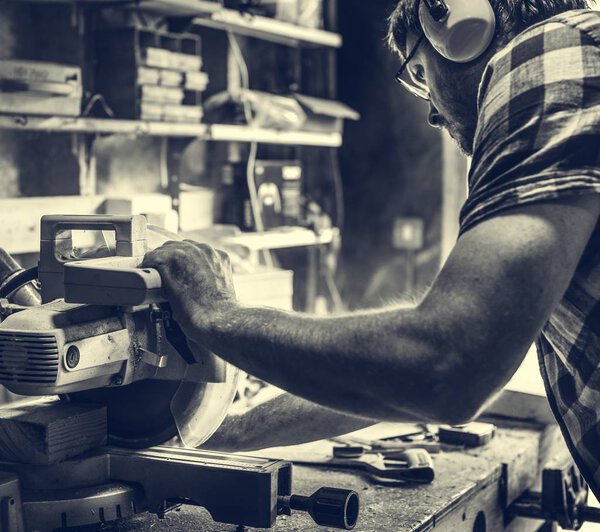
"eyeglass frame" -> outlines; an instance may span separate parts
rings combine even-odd
[[[402,76],[407,68],[409,63],[415,56],[418,49],[425,37],[422,33],[417,41],[403,62],[398,70],[395,75],[395,80],[401,85],[408,91],[415,96],[426,101],[430,101],[430,96],[425,96],[417,91],[415,86],[410,84],[403,80],[401,76]]]

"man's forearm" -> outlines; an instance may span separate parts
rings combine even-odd
[[[377,421],[350,416],[325,408],[290,394],[284,394],[256,406],[240,415],[232,415],[227,418],[218,430],[202,447],[206,449],[230,452],[248,451],[271,447],[298,444],[341,435],[370,426]]]
[[[308,400],[356,416],[397,421],[418,417],[429,419],[437,417],[440,386],[445,384],[445,367],[452,356],[446,345],[447,359],[440,356],[425,319],[416,309],[399,308],[382,311],[358,313],[348,316],[322,318],[264,308],[238,307],[217,316],[196,316],[190,336],[230,362],[246,371]]]

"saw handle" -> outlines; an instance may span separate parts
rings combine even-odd
[[[41,226],[40,259],[39,268],[43,299],[47,301],[63,296],[67,303],[121,306],[133,306],[166,301],[162,289],[162,282],[159,272],[154,269],[139,269],[148,248],[147,233],[147,219],[142,215],[47,215],[42,217]],[[72,230],[86,231],[114,231],[116,243],[115,256],[76,260],[65,259],[72,253],[73,245]]]
[[[100,305],[132,306],[165,302],[166,298],[162,289],[162,280],[157,269],[147,268],[142,269],[138,267],[144,257],[107,257],[104,258],[70,262],[64,265],[64,298],[67,303],[74,303]]]
[[[116,255],[126,257],[143,256],[147,250],[147,221],[144,215],[44,215],[41,220],[41,256],[48,261],[52,259],[60,263],[66,262],[62,257],[65,251],[70,252],[72,248],[72,230],[87,231],[114,231],[116,241]]]

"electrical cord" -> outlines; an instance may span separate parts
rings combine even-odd
[[[102,106],[102,109],[109,118],[115,118],[115,113],[107,103],[103,95],[99,94],[94,94],[90,99],[82,113],[82,117],[88,117],[92,111],[97,102]]]
[[[341,232],[345,222],[345,211],[343,189],[343,184],[337,154],[337,150],[333,148],[329,150],[330,156],[332,181],[334,189],[335,201],[335,225]]]
[[[334,278],[333,272],[327,269],[324,276],[327,288],[329,292],[333,306],[334,312],[342,312],[347,310]]]
[[[231,30],[227,30],[227,34],[229,45],[240,74],[242,90],[250,90],[250,85],[249,70],[240,47],[238,40]],[[253,120],[251,109],[249,103],[243,99],[243,105],[245,117],[249,126]]]
[[[0,298],[6,298],[19,289],[30,282],[35,281],[38,277],[38,267],[33,267],[28,269],[19,271],[19,272],[9,278],[0,288]]]
[[[345,222],[345,209],[342,177],[339,164],[338,153],[336,149],[330,149],[331,173],[334,188],[335,202],[335,225],[341,235]],[[330,269],[326,267],[325,280],[335,311],[345,311],[346,307],[335,279],[335,275],[336,267],[334,266]],[[338,263],[342,246],[338,245],[330,252],[334,254],[336,266]]]
[[[250,204],[253,218],[257,232],[262,233],[265,231],[256,183],[255,170],[258,151],[258,142],[251,142],[250,146],[248,159],[246,167],[246,178],[250,199]],[[242,89],[249,90],[250,83],[248,67],[244,59],[238,40],[231,31],[227,31],[228,40],[232,53],[240,74]],[[251,126],[253,121],[252,110],[248,101],[242,97],[242,102],[245,118],[248,125]],[[273,258],[269,250],[264,249],[262,253],[265,263],[269,267],[274,267]]]

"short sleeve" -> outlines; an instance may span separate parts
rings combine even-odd
[[[578,11],[562,18],[556,17],[533,27],[521,34],[494,56],[486,68],[480,87],[478,103],[479,113],[469,180],[469,195],[461,213],[461,234],[480,221],[505,209],[529,203],[553,199],[568,195],[600,192],[600,12]]]

